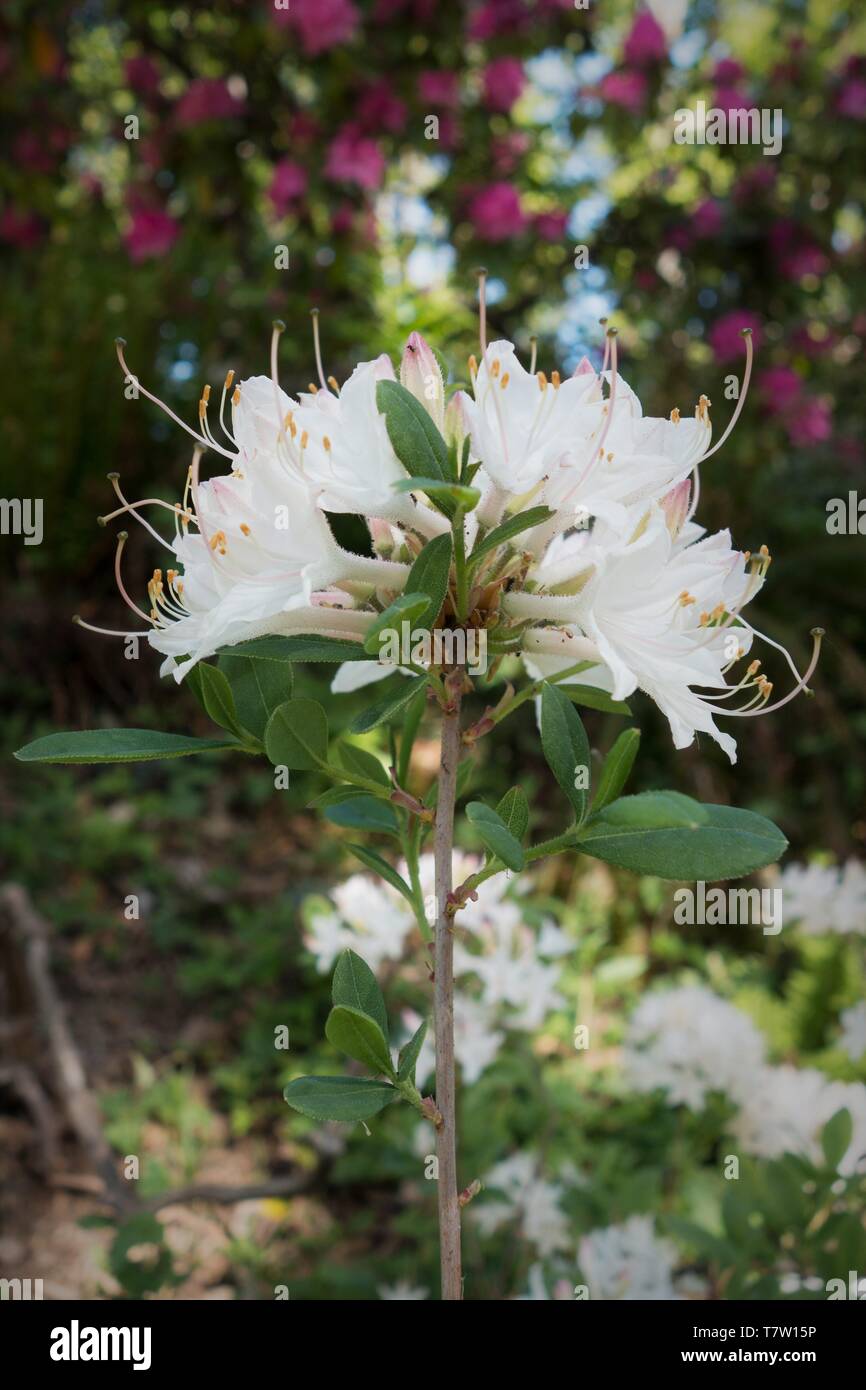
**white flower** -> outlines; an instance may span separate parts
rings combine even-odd
[[[544,1258],[569,1248],[570,1242],[567,1219],[559,1204],[565,1190],[560,1184],[550,1182],[542,1177],[537,1156],[528,1152],[516,1154],[494,1166],[484,1177],[484,1193],[495,1188],[489,1199],[473,1203],[472,1214],[484,1234],[490,1235],[507,1223],[517,1222],[520,1235],[535,1247],[539,1255]]]
[[[597,389],[596,377],[574,376],[558,385],[526,371],[516,357],[514,345],[504,340],[489,344],[474,381],[473,398],[464,393],[461,399],[470,428],[473,452],[483,463],[487,474],[501,490],[520,495],[538,483],[577,440],[583,440],[594,425],[601,405],[587,406]]]
[[[866,1053],[866,1000],[861,1002],[843,1011],[840,1016],[840,1022],[842,1026],[842,1032],[839,1044],[853,1062],[858,1062]]]
[[[484,1003],[459,990],[454,991],[454,1048],[456,1061],[460,1066],[464,1084],[473,1084],[496,1058],[505,1039],[505,1033],[497,1025],[498,1019],[495,1011]],[[435,1043],[432,1029],[428,1029],[417,1063],[416,1077],[419,1084],[435,1075]],[[421,1021],[420,1017],[407,1010],[404,1018],[409,1027],[417,1027]]]
[[[581,1239],[578,1254],[580,1266],[589,1290],[591,1300],[658,1301],[671,1301],[679,1299],[671,1278],[679,1256],[673,1243],[656,1235],[652,1217],[633,1216],[623,1223],[595,1230]]]
[[[861,862],[851,859],[843,867],[826,867],[815,864],[804,865],[788,864],[780,875],[786,921],[800,921],[803,932],[812,935],[830,932],[842,934],[866,934],[866,870]]]
[[[375,973],[386,960],[397,960],[402,956],[407,937],[414,927],[414,919],[403,898],[388,886],[367,875],[354,874],[330,893],[337,911],[314,914],[304,940],[317,959],[317,967],[320,972],[328,970],[342,950],[351,949],[361,956]]]
[[[419,1286],[414,1286],[408,1280],[402,1279],[389,1286],[385,1284],[378,1286],[377,1290],[380,1300],[391,1301],[422,1301],[429,1298],[429,1290]]]
[[[821,1157],[820,1134],[827,1121],[842,1108],[848,1108],[853,1122],[853,1138],[838,1167],[840,1173],[847,1175],[863,1169],[866,1152],[866,1085],[832,1081],[816,1069],[797,1069],[791,1066],[763,1067],[742,1087],[741,1108],[733,1123],[732,1132],[747,1152],[762,1158],[775,1158],[787,1152],[801,1154],[817,1162]]]
[[[688,986],[651,993],[642,999],[630,1020],[623,1049],[623,1065],[628,1083],[637,1091],[648,1092],[664,1088],[672,1104],[684,1104],[694,1110],[702,1109],[710,1092],[720,1092],[735,1100],[741,1096],[764,1061],[764,1039],[745,1013],[700,986]]]

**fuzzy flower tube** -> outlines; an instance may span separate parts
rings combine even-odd
[[[521,363],[511,342],[488,341],[482,272],[479,358],[469,358],[469,385],[451,387],[441,359],[417,332],[410,334],[398,372],[388,356],[358,364],[342,386],[323,369],[316,315],[313,320],[317,381],[293,399],[279,385],[276,359],[284,324],[274,324],[269,374],[237,382],[229,372],[217,403],[205,386],[194,427],[164,408],[195,444],[180,498],[128,500],[113,473],[117,505],[99,520],[121,523],[114,563],[118,587],[136,625],[93,631],[146,641],[163,657],[161,671],[189,684],[218,729],[210,739],[131,728],[51,734],[18,751],[23,761],[85,763],[183,756],[207,749],[267,758],[278,773],[313,773],[328,785],[315,803],[327,820],[362,836],[345,847],[406,903],[431,951],[436,1092],[422,1096],[415,1079],[428,1020],[395,1056],[384,998],[372,970],[349,948],[337,958],[326,1037],[356,1064],[347,1075],[297,1077],[285,1090],[289,1105],[316,1121],[367,1121],[392,1102],[412,1104],[437,1132],[442,1298],[462,1299],[461,1210],[479,1190],[476,1176],[458,1170],[454,1028],[454,932],[484,882],[555,853],[582,853],[639,873],[689,881],[740,878],[780,858],[787,842],[776,826],[757,813],[699,802],[673,791],[621,795],[638,750],[639,730],[628,726],[599,764],[577,707],[629,715],[628,698],[641,692],[663,711],[678,749],[705,733],[735,762],[737,745],[726,724],[770,713],[809,687],[823,635],[816,628],[806,671],[746,616],[766,580],[770,554],[737,550],[726,530],[710,536],[696,522],[700,466],[722,446],[744,405],[753,362],[748,333],[742,390],[728,430],[713,445],[709,400],[702,395],[691,417],[648,418],[619,371],[616,332],[608,328],[600,371],[584,359],[568,379]],[[546,840],[531,842],[528,800],[517,785],[495,806],[466,797],[478,743],[525,705],[534,707],[543,753],[561,793],[563,829]],[[341,738],[331,739],[326,708],[292,693],[296,662],[333,663],[332,699],[382,680],[387,683]],[[168,554],[140,597],[128,593],[121,564],[132,521]],[[412,755],[417,734],[435,720],[440,751],[438,779],[424,791]],[[455,807],[464,802],[467,832],[482,854],[459,883],[453,876]],[[371,540],[367,554],[338,545],[329,518],[344,512],[363,517]],[[753,651],[767,646],[789,685],[778,698]],[[389,765],[351,737],[386,727]],[[121,340],[117,357],[132,393],[161,405],[130,371]],[[202,477],[205,454],[220,466]]]

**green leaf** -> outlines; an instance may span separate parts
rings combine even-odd
[[[367,792],[362,788],[352,784],[341,784],[329,789],[313,798],[308,804],[310,808],[322,810],[330,806],[338,805],[347,801],[367,796]]]
[[[414,477],[401,480],[392,485],[394,491],[402,493],[422,492],[436,499],[451,499],[466,512],[473,510],[482,496],[479,489],[448,479],[444,480],[426,477]]]
[[[405,897],[414,911],[416,904],[410,886],[387,861],[374,851],[364,846],[353,843],[347,843],[346,848],[368,868],[381,877]]]
[[[821,1134],[821,1145],[827,1165],[834,1170],[838,1169],[839,1165],[846,1154],[853,1138],[853,1121],[850,1111],[843,1107],[834,1114],[823,1127]]]
[[[602,712],[624,715],[629,715],[631,711],[630,707],[626,701],[617,701],[612,698],[609,693],[599,688],[577,682],[566,682],[556,685],[573,703]]]
[[[328,747],[328,723],[324,709],[314,700],[300,698],[283,702],[271,715],[266,726],[264,742],[267,755],[274,767],[282,765],[293,770],[314,770],[326,764]]]
[[[381,381],[376,385],[377,408],[384,414],[388,435],[395,453],[407,472],[413,477],[448,480],[448,453],[446,444],[423,405],[401,384],[391,381]]]
[[[329,806],[324,809],[324,816],[335,825],[369,832],[390,834],[399,837],[400,831],[396,815],[392,807],[388,802],[366,794],[362,794]]]
[[[15,758],[23,762],[79,764],[145,761],[180,757],[206,751],[232,749],[240,751],[241,745],[233,738],[197,738],[152,730],[130,729],[103,729],[55,733],[39,738],[15,752]]]
[[[381,1027],[370,1015],[352,1006],[342,1004],[334,1006],[326,1022],[325,1033],[328,1040],[336,1047],[350,1057],[361,1062],[374,1072],[394,1076],[394,1069],[387,1043]]]
[[[284,1098],[291,1107],[316,1121],[357,1121],[369,1118],[398,1098],[398,1092],[388,1083],[350,1076],[309,1076],[295,1079],[284,1088]]]
[[[352,641],[331,638],[315,633],[288,637],[272,636],[255,639],[219,650],[217,654],[220,658],[226,655],[251,656],[263,661],[282,664],[296,662],[327,662],[338,663],[368,659],[360,643]]]
[[[525,794],[520,787],[515,786],[506,793],[496,807],[496,812],[502,820],[506,827],[516,840],[522,841],[527,831],[529,820],[529,809]]]
[[[656,875],[662,878],[710,882],[741,877],[778,860],[787,845],[785,838],[773,822],[753,812],[725,806],[704,805],[676,792],[649,792],[615,800],[581,830],[574,843],[580,851],[637,873]]]
[[[606,756],[599,779],[593,802],[593,810],[596,814],[618,797],[628,778],[637,753],[640,741],[640,730],[630,727],[621,733]]]
[[[541,524],[550,518],[554,513],[546,506],[536,506],[514,515],[493,529],[476,544],[469,557],[470,569],[474,568],[485,556],[520,533]]]
[[[244,728],[262,741],[269,717],[277,707],[292,696],[293,674],[291,664],[277,662],[242,652],[239,647],[219,657],[219,667],[228,680],[234,700],[237,717]]]
[[[589,794],[588,787],[590,775],[590,749],[582,721],[568,698],[559,686],[545,682],[542,687],[541,702],[541,739],[544,755],[560,787],[569,798],[579,824],[585,815]]]
[[[334,1006],[345,1005],[369,1016],[378,1024],[385,1038],[389,1036],[387,1016],[384,998],[375,975],[362,957],[350,949],[345,949],[338,958],[332,981],[332,1002]]]
[[[427,1020],[425,1019],[411,1038],[400,1050],[398,1057],[398,1080],[415,1083],[415,1070],[420,1052],[426,1036],[427,1028]]]
[[[426,678],[422,676],[409,679],[401,677],[401,683],[399,687],[354,717],[348,725],[348,732],[355,734],[366,733],[389,719],[401,710],[426,683]]]
[[[390,789],[391,784],[387,773],[378,758],[367,750],[349,742],[340,740],[335,747],[336,754],[341,764],[347,771],[368,781],[377,783],[385,789]]]
[[[430,601],[426,593],[406,591],[396,598],[382,613],[378,615],[365,636],[363,647],[366,654],[373,657],[379,657],[382,644],[380,634],[395,632],[399,638],[401,631],[401,623],[405,621],[411,624],[428,610]]]
[[[225,674],[215,666],[202,662],[198,666],[200,677],[200,687],[202,700],[206,711],[213,722],[238,737],[243,738],[244,732],[239,721],[230,684]]]
[[[518,839],[512,834],[498,813],[481,801],[474,801],[467,804],[466,814],[487,849],[509,868],[517,872],[524,867],[524,854]]]
[[[429,628],[438,616],[447,592],[453,549],[452,537],[450,531],[427,542],[413,563],[404,590],[409,593],[425,593],[429,600],[429,607],[424,616],[424,625]]]

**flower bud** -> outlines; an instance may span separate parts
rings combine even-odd
[[[444,385],[440,368],[435,356],[430,347],[419,333],[413,332],[409,337],[402,359],[400,373],[401,384],[422,404],[440,431],[444,429]]]
[[[453,395],[444,412],[444,436],[448,445],[456,447],[458,459],[461,455],[465,438],[470,432],[470,428],[468,416],[465,406],[465,395],[461,390]]]

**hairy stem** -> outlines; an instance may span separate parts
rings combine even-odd
[[[436,1057],[436,1104],[442,1119],[437,1132],[438,1178],[438,1201],[442,1300],[462,1300],[460,1209],[456,1157],[455,1058],[454,1054],[453,917],[448,911],[452,882],[452,852],[457,773],[460,755],[460,694],[456,692],[442,717],[440,767],[435,835],[435,880],[437,911],[435,942],[434,1012]]]

